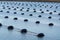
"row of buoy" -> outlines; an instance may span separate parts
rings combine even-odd
[[[52,23],[47,24],[50,26],[51,26],[55,25]],[[40,24],[40,21],[37,21],[34,23],[39,24]],[[28,19],[24,19],[24,22],[28,22]],[[18,18],[16,17],[12,20],[18,20]],[[8,16],[3,17],[6,18],[8,18]]]
[[[40,33],[36,35],[34,35],[40,38],[42,38],[46,35],[44,33]],[[21,31],[21,34],[25,34],[29,31],[26,29],[21,29],[20,33]],[[13,26],[9,26],[6,28],[10,31],[14,29],[14,27]],[[0,27],[2,27],[2,24],[0,22]]]
[[[51,19],[53,17],[50,16],[47,18]],[[33,16],[33,14],[29,14],[29,16]],[[17,12],[14,12],[14,14],[17,14]],[[24,13],[21,13],[21,15],[24,15]],[[38,17],[42,17],[40,14]],[[2,9],[0,12],[3,12]],[[58,15],[60,16],[60,12]],[[9,11],[6,12],[9,13]],[[51,14],[51,13],[50,12],[50,14]]]

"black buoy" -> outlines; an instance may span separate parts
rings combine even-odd
[[[48,13],[51,15],[52,15],[52,12]]]
[[[36,12],[36,10],[33,11]]]
[[[5,7],[2,8],[5,9]]]
[[[53,26],[54,24],[53,23],[49,23],[49,26]]]
[[[9,11],[6,12],[9,13]]]
[[[37,24],[38,24],[41,22],[39,21],[34,22]]]
[[[31,8],[26,8],[29,9]]]
[[[24,15],[24,13],[21,13],[21,15]]]
[[[23,9],[20,9],[21,12]]]
[[[24,9],[24,7],[21,8]]]
[[[27,29],[23,29],[22,28],[21,33],[25,33],[23,34],[27,33]]]
[[[7,7],[9,7],[8,5]]]
[[[54,12],[56,12],[55,10]]]
[[[14,20],[15,20],[19,19],[15,17]]]
[[[29,16],[33,16],[33,14],[29,14]]]
[[[12,26],[8,26],[8,30],[13,30],[15,28]]]
[[[17,8],[19,8],[18,6]]]
[[[60,13],[58,14],[59,16],[60,14]]]
[[[28,22],[28,19],[24,19],[24,22]]]
[[[3,10],[0,10],[0,12],[3,12]]]
[[[51,19],[53,17],[50,16],[47,18]]]
[[[0,23],[0,28],[2,25],[2,23]]]
[[[17,12],[14,12],[14,14],[17,14]]]
[[[42,11],[42,9],[39,10]]]
[[[16,10],[16,8],[13,9]]]
[[[45,36],[43,33],[40,33],[36,36],[40,38],[41,38]]]
[[[40,14],[38,17],[42,17]]]
[[[44,13],[44,11],[41,11],[41,13]]]
[[[32,10],[37,10],[35,8]]]
[[[7,8],[10,10],[12,8]]]
[[[45,10],[48,12],[49,12],[49,10]]]
[[[29,12],[29,9],[25,10],[28,12]]]
[[[6,18],[8,18],[8,16],[3,17]]]

